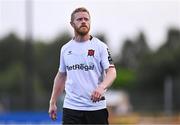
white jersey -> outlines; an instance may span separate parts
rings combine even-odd
[[[87,110],[85,111],[97,110],[101,109],[106,108],[106,100],[102,100],[98,102],[94,103],[91,99],[91,95],[92,93],[103,80],[103,78],[105,74],[105,69],[107,69],[112,65],[112,60],[109,53],[108,48],[105,44],[98,39],[94,37],[93,36],[90,40],[82,42],[77,42],[74,40],[72,40],[67,43],[62,47],[60,57],[60,61],[59,72],[65,72],[67,73],[67,77],[65,85],[65,90],[66,94],[64,102],[63,107],[66,108],[77,110]]]

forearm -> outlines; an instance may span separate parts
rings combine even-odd
[[[50,103],[51,103],[55,104],[57,101],[58,96],[63,92],[65,84],[66,76],[66,74],[64,73],[60,73],[58,72],[54,80],[53,90],[51,96]]]
[[[102,88],[103,86],[104,91],[105,90],[111,86],[116,77],[116,69],[114,68],[109,68],[108,70],[107,68],[106,75],[103,81],[100,85]]]
[[[100,101],[102,96],[103,96],[104,92],[111,86],[116,77],[116,69],[114,68],[110,68],[106,70],[106,75],[104,79],[100,85],[92,92],[91,96],[91,100],[94,102]]]

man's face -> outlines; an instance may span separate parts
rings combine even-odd
[[[71,22],[71,26],[72,25],[74,29],[77,34],[83,36],[87,34],[88,34],[88,33],[90,29],[90,18],[87,12],[78,12],[76,13],[75,13],[73,22]]]

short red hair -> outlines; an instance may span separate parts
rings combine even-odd
[[[88,10],[84,7],[80,7],[78,8],[77,8],[72,12],[71,17],[71,22],[73,22],[75,13],[80,12],[87,12],[90,18],[90,14]]]

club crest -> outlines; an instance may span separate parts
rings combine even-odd
[[[94,58],[95,50],[91,49],[89,50],[88,51],[88,55],[86,56],[93,56]]]

